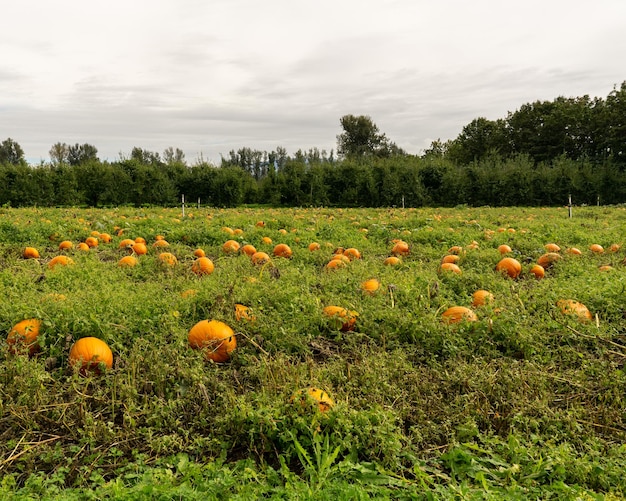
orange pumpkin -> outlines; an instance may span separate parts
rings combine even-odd
[[[387,266],[396,266],[400,264],[401,264],[401,259],[395,256],[389,256],[391,257],[387,257],[384,261],[383,264]]]
[[[560,252],[561,248],[556,244],[552,243],[549,243],[544,246],[544,247],[547,252],[556,252],[554,253]]]
[[[582,253],[578,248],[572,247],[573,248],[569,248],[565,251],[569,254],[574,255],[582,255]]]
[[[252,263],[256,265],[263,265],[270,262],[271,260],[268,254],[264,252],[258,251],[260,252],[257,252],[251,256]]]
[[[405,256],[409,255],[410,251],[410,249],[408,243],[403,241],[399,241],[397,242],[396,242],[391,251],[392,255],[397,256]]]
[[[134,240],[135,243],[139,243],[146,244],[146,242],[145,238],[141,237],[136,237]]]
[[[130,255],[129,256],[125,256],[121,258],[118,262],[118,266],[123,267],[133,267],[137,264],[137,260],[134,256]]]
[[[224,243],[222,247],[222,251],[227,254],[233,254],[238,253],[240,248],[240,244],[237,241],[233,240],[229,240]]]
[[[480,307],[492,302],[495,299],[492,293],[486,290],[481,289],[474,292],[472,296],[472,307]]]
[[[70,250],[73,248],[73,244],[71,241],[67,240],[60,242],[59,246],[59,250]]]
[[[55,257],[49,261],[48,266],[49,269],[54,269],[57,265],[64,266],[70,265],[74,264],[74,261],[70,258],[66,256],[62,255]]]
[[[553,252],[549,252],[544,254],[538,258],[537,263],[545,269],[548,269],[554,265],[558,261],[562,258],[559,254]]]
[[[327,263],[326,268],[328,270],[333,270],[345,267],[346,263],[343,261],[339,259],[332,259]]]
[[[453,246],[448,249],[448,253],[451,254],[460,254],[463,252],[463,248],[459,246]]]
[[[177,258],[171,253],[167,252],[163,252],[159,254],[158,258],[160,262],[167,266],[175,266],[177,263]]]
[[[272,244],[272,239],[268,237],[263,237],[261,240],[262,243],[267,245]]]
[[[193,255],[198,258],[201,257],[205,257],[205,255],[206,255],[204,250],[200,248],[199,248],[194,251]]]
[[[564,299],[557,301],[557,308],[558,306],[563,314],[578,316],[577,317],[582,321],[587,321],[592,320],[593,317],[591,313],[585,305],[577,301],[569,299],[565,300]]]
[[[92,237],[88,237],[85,241],[85,245],[86,243],[90,248],[94,248],[98,246],[99,242],[97,238],[93,236],[90,236]]]
[[[196,259],[192,265],[192,271],[197,275],[210,275],[214,270],[214,264],[209,258],[205,257],[201,257]]]
[[[291,401],[305,407],[309,406],[312,407],[317,407],[318,410],[323,413],[331,409],[334,405],[333,401],[326,391],[313,387],[303,390],[299,390],[292,396]]]
[[[13,353],[18,353],[28,349],[28,353],[32,355],[38,351],[39,347],[37,339],[40,331],[41,321],[37,319],[26,319],[15,324],[9,332],[6,340],[10,350]]]
[[[442,317],[443,320],[448,323],[458,323],[462,321],[471,321],[469,322],[477,321],[478,319],[475,313],[470,309],[465,307],[459,306],[455,306],[449,308],[443,312]]]
[[[105,243],[110,243],[112,239],[111,235],[107,233],[100,233],[98,237],[100,241],[101,241]]]
[[[502,245],[498,246],[498,250],[500,254],[505,254],[513,252],[510,246],[505,244],[500,244]]]
[[[620,244],[614,243],[612,244],[611,244],[609,248],[609,252],[613,252],[611,253],[617,252],[620,250],[621,246]]]
[[[443,262],[440,267],[440,271],[445,272],[451,272],[455,274],[462,274],[462,271],[459,266],[454,263],[450,262]]]
[[[164,239],[162,238],[157,240],[153,243],[153,247],[158,248],[160,248],[169,247],[169,243]]]
[[[84,252],[89,252],[90,250],[90,248],[88,244],[84,242],[80,242],[77,246],[77,249]]]
[[[498,262],[495,269],[501,273],[506,273],[507,276],[514,279],[520,275],[522,269],[521,264],[517,260],[513,258],[508,257],[504,258]]]
[[[241,252],[249,257],[250,257],[255,254],[257,250],[254,246],[250,244],[247,244],[243,246],[242,245]]]
[[[340,331],[345,332],[353,330],[357,320],[358,313],[338,306],[326,306],[323,310],[324,315],[329,318],[334,318],[338,319],[341,323]]]
[[[528,271],[538,279],[541,279],[545,277],[545,271],[544,267],[538,264],[536,264]]]
[[[137,242],[133,245],[132,246],[132,250],[135,254],[140,255],[146,255],[148,250],[146,244],[142,242]]]
[[[242,304],[235,304],[235,317],[237,321],[245,320],[251,322],[255,322],[256,318],[252,312],[251,308]]]
[[[190,330],[188,336],[188,341],[191,347],[195,349],[200,349],[204,351],[205,358],[219,363],[228,361],[232,352],[236,347],[237,343],[235,333],[228,325],[223,322],[215,320],[203,320],[194,325]]]
[[[37,249],[33,247],[26,247],[23,252],[23,258],[28,259],[37,259],[41,256],[40,255]]]
[[[317,242],[313,242],[308,245],[308,248],[311,253],[312,252],[319,250],[320,250],[321,247],[319,243]]]
[[[351,247],[345,250],[344,249],[343,255],[347,257],[350,261],[354,260],[361,259],[361,252],[356,248]]]
[[[292,257],[292,251],[290,247],[286,244],[283,243],[276,245],[273,250],[273,255],[277,257],[290,258]]]
[[[113,354],[107,343],[95,337],[85,337],[76,341],[70,349],[69,358],[70,365],[79,369],[82,374],[92,371],[99,374],[102,363],[109,370],[113,364]]]
[[[604,252],[604,250],[602,246],[598,244],[593,244],[588,248],[594,253],[599,254]]]
[[[381,285],[379,281],[375,278],[373,278],[365,281],[361,283],[361,288],[363,292],[369,295],[372,295],[376,293],[379,289]]]
[[[441,264],[447,263],[451,263],[455,264],[459,262],[460,260],[460,256],[455,254],[449,254],[445,256],[441,259]]]
[[[129,238],[121,240],[118,247],[121,249],[125,249],[132,248],[132,247],[135,243],[136,242],[132,239]]]

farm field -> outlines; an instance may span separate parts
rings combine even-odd
[[[570,220],[567,208],[342,209],[188,208],[184,217],[180,208],[56,209],[0,209],[0,326],[5,334],[0,342],[0,498],[22,499],[623,499],[626,492],[626,376],[623,365],[626,358],[626,206],[576,207]],[[111,368],[69,360],[75,341],[92,336],[107,343],[113,356]],[[189,331],[204,319],[224,322],[233,332],[220,331],[217,344],[190,346]],[[12,330],[20,321],[38,319],[38,337]],[[476,304],[475,291],[489,291],[485,304]],[[203,268],[198,256],[203,253],[212,263]],[[66,256],[71,262],[55,264],[57,256]]]

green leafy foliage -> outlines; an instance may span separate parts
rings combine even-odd
[[[0,497],[16,499],[219,498],[384,499],[619,499],[624,493],[624,400],[626,341],[624,326],[624,250],[608,251],[624,235],[623,206],[577,208],[571,220],[566,209],[282,209],[194,210],[183,216],[178,209],[2,209],[0,216],[0,324],[5,333],[25,317],[41,319],[40,350],[30,357],[0,341]],[[236,331],[238,346],[226,364],[207,363],[202,352],[188,347],[188,329],[204,318],[224,321]],[[106,340],[115,355],[113,369],[82,376],[68,365],[68,351],[74,341],[88,335]],[[271,254],[275,243],[287,243],[294,251],[291,259],[274,257],[265,266],[255,266],[246,255],[224,254],[222,244],[230,238]],[[475,309],[477,322],[444,323],[440,314],[452,305],[472,307],[472,293],[480,288],[490,290],[495,301]],[[561,258],[540,281],[528,272],[550,242],[561,245]],[[132,269],[116,265],[129,251],[118,246],[126,238],[145,237],[149,250]],[[521,278],[512,280],[494,271],[502,242],[522,264]],[[59,251],[60,240],[84,241],[92,232],[112,234],[113,240],[88,250]],[[358,312],[352,332],[321,313],[330,304]],[[556,301],[566,298],[584,302],[594,318],[586,322],[560,311]],[[357,247],[363,256],[332,272],[325,265],[339,248]],[[213,274],[198,277],[190,269],[198,246],[216,263]],[[309,387],[324,389],[335,403],[327,409],[296,396]],[[153,245],[156,235],[164,236],[178,261],[174,267],[163,266]],[[452,246],[458,246],[461,275],[441,273],[440,261]],[[397,238],[409,243],[410,252],[397,267],[383,265]],[[75,261],[72,266],[48,268],[51,258],[64,252]],[[383,286],[373,295],[363,293],[360,283],[375,276]],[[235,303],[249,306],[254,318],[236,320]],[[24,259],[21,252],[26,245],[38,248],[40,259]],[[608,250],[596,255],[588,249],[594,242]],[[580,247],[582,255],[567,254],[568,247]],[[308,250],[312,241],[320,242],[320,250]]]

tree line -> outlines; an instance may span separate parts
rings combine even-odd
[[[314,148],[291,155],[281,146],[270,152],[243,147],[222,157],[219,167],[201,159],[190,165],[181,150],[170,147],[161,154],[135,147],[129,156],[115,161],[101,161],[94,145],[57,143],[50,148],[50,161],[31,166],[25,162],[22,147],[10,138],[0,143],[0,205],[21,206],[60,206],[177,205],[184,193],[187,201],[214,206],[233,206],[256,203],[289,206],[452,206],[460,204],[501,206],[508,205],[564,205],[570,194],[576,204],[621,203],[626,201],[626,88],[625,81],[604,99],[583,97],[525,104],[505,118],[493,121],[480,117],[466,125],[456,139],[445,142],[436,141],[420,155],[407,154],[381,132],[369,116],[346,115],[339,120],[343,131],[337,136],[337,151],[328,152]]]

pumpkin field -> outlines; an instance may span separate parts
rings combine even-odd
[[[0,216],[0,438],[0,499],[37,499],[624,499],[626,492],[626,246],[626,206],[575,207],[571,219],[566,208],[458,208],[441,209],[235,208],[158,208],[76,209],[0,208]]]

